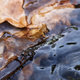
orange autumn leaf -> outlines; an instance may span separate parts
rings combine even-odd
[[[42,7],[36,10],[38,11],[34,13],[33,11],[30,15],[35,14],[31,17],[30,21],[31,19],[31,25],[27,26],[27,28],[38,28],[36,27],[40,28],[41,26],[38,25],[45,24],[46,24],[48,29],[50,30],[54,29],[54,28],[57,24],[58,23],[62,22],[64,25],[68,25],[69,27],[71,25],[69,19],[68,15],[71,13],[74,8],[74,7],[75,6],[70,3],[68,3],[61,5],[57,3],[56,4],[50,5],[50,4],[47,6]]]
[[[3,0],[0,0],[0,23],[5,22],[3,21],[7,21],[14,26],[19,27],[21,28],[26,26],[27,24],[25,16],[25,13],[22,7],[23,3],[23,0],[5,0],[7,1]]]

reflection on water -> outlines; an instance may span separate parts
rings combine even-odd
[[[48,44],[51,43],[51,37],[49,41],[48,39],[48,43],[44,44],[36,50],[35,51],[36,55],[35,55],[33,60],[25,64],[23,69],[15,74],[16,75],[11,76],[13,77],[9,79],[11,80],[15,80],[13,79],[18,80],[80,80],[80,35],[78,35],[80,32],[80,27],[77,26],[78,30],[76,30],[73,28],[69,28],[69,31],[72,31],[70,32],[68,32],[66,35],[60,38],[58,38],[60,39],[52,44]],[[61,34],[61,35],[65,33],[64,32],[62,33]],[[52,46],[55,44],[55,45],[53,48]],[[14,78],[17,77],[16,79]],[[68,31],[67,29],[66,31]]]

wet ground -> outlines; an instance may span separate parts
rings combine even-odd
[[[76,26],[78,27],[70,28],[66,30],[68,32],[64,32],[59,35],[54,36],[56,37],[50,37],[53,39],[50,39],[46,42],[43,44],[39,46],[38,44],[37,48],[39,49],[34,50],[35,56],[34,54],[33,60],[29,61],[23,66],[24,68],[20,70],[14,75],[9,79],[12,80],[80,80],[80,70],[79,72],[80,68],[80,35],[78,35],[80,32],[80,27]]]
[[[80,32],[80,27],[78,26],[73,26],[75,27],[68,28],[59,35],[54,36],[49,38],[48,40],[41,44],[41,43],[37,45],[34,47],[28,49],[22,52],[22,56],[26,57],[25,58],[23,61],[24,63],[24,61],[28,56],[27,54],[31,55],[33,54],[32,58],[27,61],[21,66],[20,67],[19,71],[18,71],[11,77],[6,80],[42,80],[40,79],[45,80],[80,80],[80,60],[79,62],[80,58],[80,35],[78,35]],[[19,61],[15,60],[13,62],[8,65],[6,70],[7,70],[6,74],[7,73],[9,69],[9,73],[11,67],[11,71],[15,69],[14,68],[18,67],[20,65]],[[21,60],[20,57],[19,60]],[[4,70],[3,71],[4,73]]]

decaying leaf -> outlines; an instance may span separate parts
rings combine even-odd
[[[31,41],[35,39],[30,40],[31,39],[25,38],[19,38],[12,36],[14,37],[4,37],[0,38],[0,51],[1,49],[0,56],[0,70],[1,70],[7,66],[10,62],[18,58],[18,56],[20,56],[22,51],[27,49],[28,48],[33,46],[39,43],[40,41],[41,43],[41,39],[36,40],[33,42],[34,41]],[[26,52],[26,54],[27,54],[27,53]]]
[[[28,34],[28,38],[38,39],[39,38],[42,36],[43,37],[45,37],[45,33],[47,33],[48,32],[46,24],[42,24],[42,25],[37,26],[37,28],[31,29]],[[34,26],[36,26],[35,24]],[[31,26],[31,25],[30,24],[30,26]],[[32,24],[32,26],[33,26],[33,25]]]
[[[3,0],[0,0],[0,23],[5,22],[3,21],[7,21],[11,24],[17,27],[20,27],[21,28],[26,26],[27,24],[26,20],[25,13],[22,7],[23,3],[23,0],[5,0],[7,1]]]
[[[55,29],[53,28],[58,24],[64,23],[62,24],[65,25],[70,25],[69,17],[68,16],[70,13],[70,11],[71,13],[73,8],[74,10],[74,5],[68,2],[70,0],[66,1],[68,0],[64,1],[63,2],[62,0],[63,4],[62,6],[59,1],[55,0],[57,1],[53,0],[49,2],[53,2],[52,1],[54,2],[52,3],[47,2],[49,3],[45,3],[47,4],[43,6],[41,6],[37,9],[36,10],[31,12],[28,17],[28,22],[29,22],[32,24],[27,27],[28,28],[36,28],[40,26],[38,25],[45,24],[46,24],[49,30],[50,29],[51,31],[51,29]],[[55,5],[54,3],[55,2]],[[38,26],[35,26],[36,25]]]

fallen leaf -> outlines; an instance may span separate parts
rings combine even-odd
[[[71,0],[64,0],[66,1],[62,0],[58,1],[60,0],[52,0],[50,1],[44,4],[46,5],[42,6],[42,4],[40,7],[34,10],[32,10],[32,11],[29,15],[27,19],[28,19],[28,23],[29,23],[31,24],[26,27],[29,28],[39,28],[39,25],[44,24],[46,24],[48,29],[50,30],[55,28],[54,27],[58,24],[61,24],[70,26],[71,24],[69,20],[68,14],[69,15],[71,11],[72,13],[72,9],[74,9],[74,5],[69,1]],[[26,10],[28,6],[29,7],[28,5],[26,8]],[[35,1],[34,5],[36,3]],[[64,5],[61,4],[62,2],[63,4]],[[32,3],[31,5],[33,5]],[[69,13],[68,11],[69,9]]]
[[[27,24],[26,20],[25,13],[22,7],[23,5],[23,0],[5,0],[7,1],[3,0],[0,0],[0,23],[3,23],[1,22],[7,21],[11,24],[17,27],[20,27],[21,28],[26,26]]]

